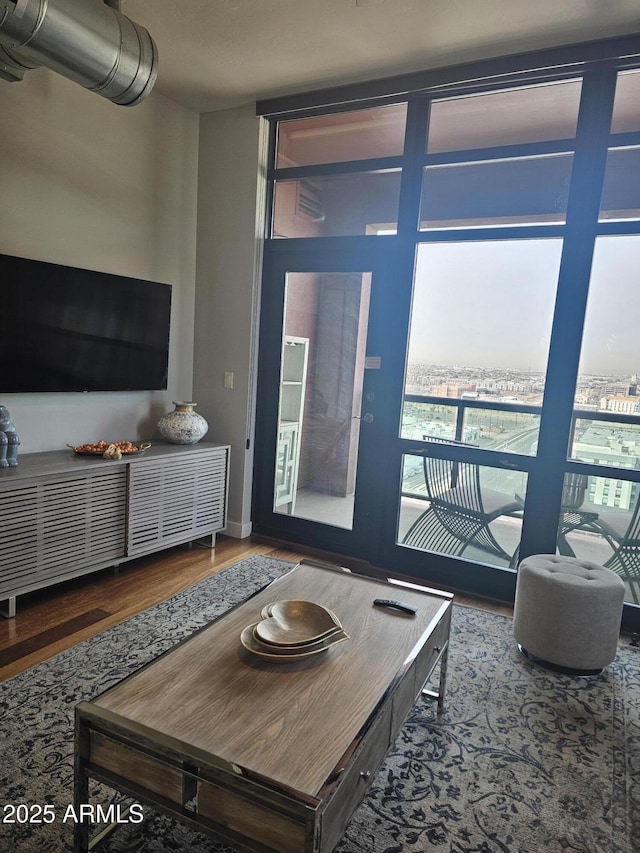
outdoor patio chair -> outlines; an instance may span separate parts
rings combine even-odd
[[[561,517],[557,537],[557,550],[560,555],[574,558],[576,555],[567,538],[568,534],[580,530],[599,532],[598,523],[598,513],[582,508],[588,486],[588,475],[572,473],[567,473],[564,478],[561,508]],[[519,546],[512,557],[510,567],[517,568],[519,561]],[[519,499],[523,500],[520,496],[516,495]]]
[[[628,586],[635,604],[640,603],[640,496],[632,512],[601,512],[597,524],[598,531],[603,535],[613,550],[613,553],[603,565],[620,575]]]
[[[425,452],[423,459],[424,481],[428,506],[413,523],[402,540],[403,544],[431,551],[459,556],[471,545],[510,563],[511,557],[498,542],[490,528],[490,523],[501,516],[514,515],[523,510],[523,502],[518,497],[483,487],[480,478],[480,466],[475,463],[436,458]],[[425,440],[453,446],[468,446],[461,442],[424,435]]]
[[[566,538],[568,534],[578,530],[592,531],[596,529],[595,525],[598,519],[598,513],[582,508],[588,486],[588,475],[583,474],[567,473],[564,478],[561,509],[562,513],[557,539],[558,553],[564,556],[575,557],[575,553]]]

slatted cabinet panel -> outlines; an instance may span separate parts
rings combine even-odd
[[[17,588],[23,590],[49,584],[55,579],[71,576],[98,563],[116,562],[124,556],[124,539],[126,500],[126,470],[107,470],[66,475],[1,493],[2,519],[0,526],[0,595],[11,592]]]
[[[171,459],[142,461],[131,467],[127,555],[138,556],[172,544],[207,534],[224,526],[226,496],[227,448],[214,448]]]
[[[41,520],[40,541],[41,567],[50,577],[65,574],[72,568],[88,566],[97,562],[112,561],[116,562],[124,556],[124,536],[126,508],[126,470],[105,470],[82,476],[62,478],[42,485],[40,490]]]

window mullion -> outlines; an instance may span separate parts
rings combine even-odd
[[[424,155],[426,150],[426,139],[429,116],[428,109],[428,102],[421,98],[416,98],[409,101],[407,115],[407,123],[405,139],[404,162],[401,182],[398,224],[398,234],[415,234],[418,228],[422,187],[422,179]]]
[[[598,231],[598,221],[616,79],[615,69],[606,68],[585,76],[583,86],[576,141],[576,148],[567,208],[565,235],[551,338],[538,446],[538,465],[529,480],[527,498],[536,527],[535,533],[524,517],[521,556],[536,551],[554,552],[563,481],[574,406],[574,398],[579,366],[580,352],[595,238]]]

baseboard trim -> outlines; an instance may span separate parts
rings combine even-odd
[[[252,522],[241,523],[237,522],[228,521],[224,533],[231,538],[240,539],[244,539],[250,537],[252,532]]]

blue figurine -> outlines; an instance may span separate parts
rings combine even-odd
[[[0,468],[15,467],[18,465],[18,447],[21,443],[15,427],[11,420],[9,411],[5,406],[0,404]]]

